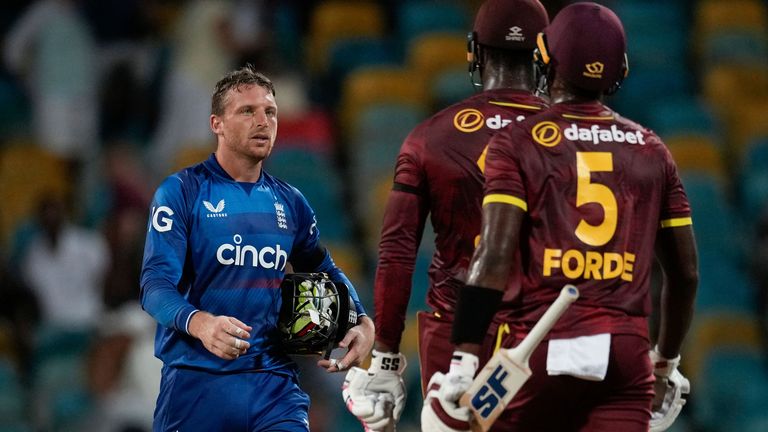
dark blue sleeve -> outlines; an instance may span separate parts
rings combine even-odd
[[[141,303],[143,308],[163,326],[186,332],[189,319],[196,310],[186,299],[179,290],[178,286],[181,279],[187,252],[187,240],[188,212],[181,177],[175,175],[165,179],[156,192],[151,206],[141,274]]]
[[[320,235],[315,214],[304,196],[296,190],[297,199],[294,208],[297,213],[296,218],[299,223],[297,235],[294,241],[293,250],[291,257],[292,264],[301,271],[320,272],[327,273],[331,279],[344,282],[349,288],[349,293],[355,305],[356,310],[359,316],[367,315],[354,286],[341,269],[336,265],[327,249],[320,244]],[[310,267],[296,266],[295,262],[309,263]]]

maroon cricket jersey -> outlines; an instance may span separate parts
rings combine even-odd
[[[399,345],[410,295],[414,265],[425,224],[428,215],[435,232],[435,252],[428,271],[429,281],[427,304],[436,311],[450,315],[455,307],[458,291],[465,279],[468,265],[475,248],[475,242],[480,232],[483,183],[484,151],[492,135],[542,110],[546,106],[543,100],[526,92],[499,89],[485,91],[472,96],[439,112],[416,127],[404,141],[396,163],[393,188],[387,201],[379,248],[379,258],[375,280],[375,299],[377,339],[391,346]]]
[[[691,224],[690,207],[674,162],[667,148],[653,132],[617,114],[599,102],[577,104],[556,104],[544,113],[530,117],[507,133],[498,134],[490,143],[486,160],[486,179],[484,205],[493,202],[515,205],[526,211],[520,234],[520,253],[523,265],[520,286],[513,307],[505,311],[513,331],[527,331],[559,293],[564,284],[572,283],[580,289],[580,297],[563,316],[551,333],[550,337],[570,337],[603,333],[637,334],[647,337],[647,317],[650,312],[649,278],[654,255],[654,244],[658,229]]]

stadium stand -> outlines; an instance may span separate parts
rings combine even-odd
[[[760,0],[605,0],[623,20],[628,35],[629,75],[619,93],[607,100],[608,105],[656,131],[666,143],[677,162],[693,208],[693,219],[700,255],[701,282],[695,319],[683,354],[682,371],[690,376],[693,386],[690,402],[671,432],[768,431],[765,403],[768,398],[768,364],[759,326],[765,319],[756,303],[762,284],[750,269],[763,247],[754,233],[768,207],[768,3]],[[466,32],[480,0],[360,0],[263,2],[262,17],[268,56],[254,59],[234,43],[225,46],[242,62],[262,63],[270,76],[288,72],[299,77],[311,101],[304,111],[282,117],[276,146],[266,169],[301,189],[316,210],[328,248],[356,284],[367,307],[371,309],[374,259],[385,198],[391,186],[393,161],[407,132],[428,115],[473,93],[466,69]],[[93,183],[111,184],[101,160],[110,143],[100,142],[100,152],[90,157],[75,175],[65,160],[43,150],[33,139],[35,128],[28,74],[15,75],[0,65],[0,258],[12,266],[40,195],[51,191],[70,198],[73,205],[95,200],[105,205],[103,215],[87,224],[105,230],[106,216],[118,211],[109,196],[94,193]],[[38,331],[30,374],[21,373],[18,353],[7,336],[14,329],[0,316],[0,432],[85,430],[82,422],[97,409],[99,400],[88,391],[82,369],[90,335],[55,335],[43,325]],[[147,115],[133,120],[148,132],[157,127],[161,91],[167,84],[167,63],[174,47],[171,29],[185,2],[162,2],[151,7],[140,4],[143,23],[120,22],[132,30],[117,40],[98,34],[99,51],[133,64],[149,97],[140,111]],[[313,431],[355,430],[360,426],[342,405],[337,381],[328,381],[308,366],[303,377],[313,384],[311,392],[322,412],[313,414]],[[415,312],[427,306],[413,300],[402,348],[409,356],[409,400],[398,430],[418,429],[421,394],[415,335]],[[147,170],[136,181],[152,188],[168,173],[152,172],[150,139],[139,134],[124,139],[145,155]],[[423,299],[431,250],[425,246],[417,258],[413,299]],[[206,158],[214,147],[189,146],[173,156],[173,166],[178,169]],[[9,2],[0,24],[0,35],[5,36],[30,2]],[[141,194],[118,188],[116,195],[141,203]],[[566,2],[544,1],[552,16]],[[102,2],[83,2],[85,9]],[[124,5],[158,2],[119,2]],[[88,19],[107,19],[97,13]]]

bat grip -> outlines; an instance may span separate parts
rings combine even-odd
[[[579,291],[575,286],[568,284],[562,288],[559,295],[556,299],[534,326],[528,334],[516,348],[517,351],[525,353],[531,353],[535,347],[539,344],[555,324],[565,311],[579,296]]]

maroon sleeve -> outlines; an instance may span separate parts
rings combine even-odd
[[[415,261],[428,213],[427,192],[422,166],[419,155],[423,154],[424,140],[423,128],[419,127],[410,134],[404,142],[397,160],[393,189],[390,193],[386,204],[379,248],[379,255],[374,287],[376,340],[390,347],[398,348],[404,328],[408,304],[410,298]]]
[[[513,150],[513,142],[522,143],[525,138],[523,128],[513,128],[509,130],[496,134],[489,143],[486,161],[484,196],[499,194],[513,196],[524,202],[526,201],[526,191],[523,177],[518,160],[521,146]]]
[[[667,147],[662,144],[660,147],[664,154],[664,160],[666,177],[665,182],[665,192],[662,201],[660,212],[660,219],[664,225],[668,221],[681,218],[690,217],[691,213],[690,205],[681,180],[675,163]]]

